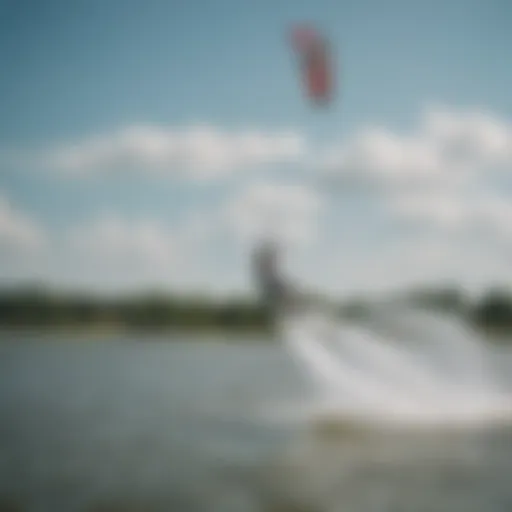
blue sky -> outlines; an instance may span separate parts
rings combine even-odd
[[[512,7],[505,1],[454,0],[445,2],[403,1],[266,0],[172,1],[140,0],[0,1],[0,192],[4,206],[0,224],[1,278],[6,281],[33,277],[80,286],[134,286],[246,288],[244,255],[265,205],[273,200],[286,210],[282,229],[303,241],[289,252],[295,272],[314,286],[338,292],[432,279],[500,280],[504,252],[479,255],[462,274],[456,260],[473,245],[482,250],[473,229],[479,223],[492,223],[500,238],[510,211],[506,209],[512,188],[504,168],[509,161],[512,71],[508,61]],[[305,100],[298,79],[298,69],[286,38],[289,27],[299,20],[317,24],[332,42],[339,85],[336,101],[325,111],[316,110]],[[467,202],[466,188],[427,177],[432,194],[425,200],[424,183],[419,188],[425,205],[421,226],[405,229],[414,214],[395,205],[417,204],[418,189],[403,191],[395,176],[405,158],[412,174],[430,157],[429,177],[456,164],[446,156],[454,142],[480,148],[466,153],[464,163],[480,188],[492,190],[492,197],[481,197],[482,207]],[[222,160],[209,178],[188,175],[167,153],[183,132],[206,124],[210,135],[198,135],[180,161],[194,159],[196,167],[222,146]],[[318,181],[314,174],[333,151],[345,151],[353,156],[336,157],[336,171],[343,177],[357,169],[368,185],[362,188],[343,182],[344,193],[328,194],[312,185]],[[123,261],[142,251],[137,263],[114,278],[101,250],[103,236],[116,241],[111,252]],[[265,139],[265,160],[240,155],[238,135],[255,132]],[[439,196],[460,209],[456,238],[439,227]],[[80,148],[80,176],[59,172],[55,154]],[[150,153],[155,140],[165,145],[164,171],[153,172]],[[444,256],[434,265],[417,258],[423,243]],[[297,134],[296,150],[274,148],[288,133]],[[201,240],[185,234],[191,222],[204,225]],[[88,249],[69,246],[74,235],[91,238]],[[358,139],[378,128],[385,138],[357,144]],[[120,135],[133,126],[151,128],[150,134]],[[438,113],[435,127],[428,125],[426,108]],[[111,217],[118,219],[112,232],[100,227]],[[239,202],[253,207],[249,213],[233,209]],[[26,243],[33,238],[45,241],[40,248]],[[87,141],[105,141],[100,149]],[[501,169],[490,178],[483,171]],[[506,206],[495,206],[496,195]],[[293,196],[298,186],[305,194]],[[382,169],[389,173],[382,184]]]

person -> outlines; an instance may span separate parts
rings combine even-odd
[[[273,319],[280,314],[292,311],[297,301],[296,293],[293,287],[283,276],[279,268],[279,248],[276,242],[271,239],[265,239],[257,245],[253,253],[252,261],[253,265],[253,273],[259,289],[259,294],[262,305],[268,315]]]

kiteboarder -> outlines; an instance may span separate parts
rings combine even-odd
[[[276,241],[269,239],[265,239],[257,245],[253,253],[253,273],[258,286],[262,305],[268,315],[274,318],[278,315],[289,313],[295,310],[299,303],[299,295],[295,287],[285,279],[279,267],[279,247]]]
[[[327,107],[333,99],[335,85],[333,64],[333,60],[327,38],[310,24],[300,24],[293,27],[291,33],[291,43],[298,57],[301,77],[305,90],[313,105]],[[291,284],[283,276],[279,268],[279,247],[275,239],[267,237],[256,246],[253,255],[253,270],[256,282],[258,286],[263,307],[273,320],[280,314],[294,313],[306,306],[312,299]]]

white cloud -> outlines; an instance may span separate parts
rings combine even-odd
[[[512,192],[498,186],[512,168],[512,124],[482,111],[459,112],[441,108],[426,109],[416,130],[403,135],[384,128],[370,128],[327,152],[314,151],[300,136],[292,133],[228,132],[205,126],[174,130],[141,125],[48,152],[48,162],[62,170],[86,173],[129,169],[167,173],[188,173],[198,178],[213,177],[233,171],[267,164],[320,162],[320,167],[340,177],[343,184],[365,184],[373,194],[330,205],[329,212],[340,217],[325,217],[329,240],[319,237],[320,215],[326,213],[317,187],[272,181],[270,176],[260,174],[259,182],[247,184],[247,175],[230,184],[246,184],[231,197],[194,214],[168,223],[145,219],[131,220],[114,215],[102,216],[61,236],[49,237],[51,256],[34,263],[41,275],[62,276],[88,284],[160,284],[171,287],[193,283],[198,289],[205,285],[236,286],[246,274],[243,245],[265,234],[276,234],[284,243],[307,244],[307,251],[292,251],[309,255],[310,269],[305,264],[298,275],[326,289],[386,288],[421,282],[451,279],[466,282],[488,282],[507,275],[512,254]],[[27,252],[44,245],[45,233],[32,221],[13,208],[6,200],[0,200],[0,252],[8,247]],[[305,175],[294,171],[283,178],[300,181]]]
[[[211,216],[199,212],[179,220],[175,218],[170,224],[158,218],[142,218],[132,219],[113,214],[102,213],[94,219],[72,228],[54,239],[53,260],[48,266],[47,273],[53,281],[96,290],[118,290],[148,287],[178,289],[192,289],[203,290],[209,285],[215,265],[210,250],[215,242],[214,238],[219,226]]]
[[[480,174],[501,171],[512,165],[512,125],[483,111],[457,112],[441,108],[428,108],[422,115],[418,129],[412,134],[400,135],[386,129],[371,127],[364,130],[346,143],[333,148],[321,158],[320,168],[327,174],[338,178],[343,183],[356,183],[393,191],[409,188],[458,188],[477,178]]]
[[[433,232],[425,235],[418,234],[414,237],[404,240],[397,246],[388,270],[399,284],[401,280],[405,286],[410,282],[414,283],[443,282],[456,283],[472,290],[481,289],[498,282],[504,283],[508,281],[510,262],[510,254],[495,244],[487,242],[473,235],[465,236],[452,236],[448,233]]]
[[[251,240],[266,235],[275,235],[285,243],[304,243],[310,241],[315,234],[316,222],[323,205],[319,197],[314,191],[304,186],[291,184],[263,183],[255,183],[248,186],[236,197],[227,204],[224,213],[227,222],[238,236],[245,240]]]
[[[447,229],[458,229],[467,225],[471,218],[471,212],[469,203],[462,201],[461,197],[450,193],[427,194],[418,193],[407,195],[394,197],[389,201],[388,208],[391,213],[396,216],[419,224],[432,225],[438,228]]]
[[[177,250],[177,242],[172,232],[161,225],[152,221],[141,220],[130,222],[115,216],[108,216],[84,226],[73,229],[68,236],[69,247],[82,254],[86,254],[88,259],[92,258],[109,266],[113,264],[118,267],[131,268],[150,268],[156,266],[163,266],[172,264]]]
[[[323,169],[338,177],[343,185],[358,184],[373,192],[373,204],[381,216],[388,219],[394,227],[403,227],[403,221],[409,228],[399,240],[389,238],[376,259],[372,253],[370,258],[355,247],[353,258],[345,265],[352,270],[341,271],[344,278],[360,284],[368,283],[368,288],[382,284],[392,286],[401,283],[455,279],[463,282],[472,283],[496,280],[498,276],[506,277],[512,250],[512,194],[499,184],[512,169],[512,124],[479,110],[461,112],[440,108],[429,108],[424,111],[417,129],[405,135],[395,133],[390,130],[370,128],[338,148],[334,148],[322,161]]]
[[[293,163],[304,168],[319,168],[328,175],[337,177],[344,184],[358,184],[383,189],[457,187],[475,178],[479,174],[501,171],[512,164],[512,124],[481,109],[458,111],[443,107],[429,107],[422,112],[415,130],[404,135],[384,127],[369,126],[351,138],[325,150],[311,145],[307,139],[296,130],[228,130],[205,123],[181,127],[171,127],[163,125],[137,124],[50,148],[43,153],[44,164],[52,169],[78,174],[132,170],[176,175],[183,174],[200,179],[214,178],[236,171]]]
[[[187,173],[199,178],[211,178],[238,170],[242,170],[277,163],[286,163],[295,161],[306,153],[306,143],[303,137],[292,131],[267,132],[250,130],[237,132],[230,132],[208,125],[200,125],[177,129],[147,125],[135,125],[115,132],[94,137],[61,147],[49,152],[46,158],[47,165],[60,170],[77,173],[88,173],[98,171],[125,171],[131,169],[164,173]]]
[[[512,126],[484,111],[473,110],[466,112],[456,112],[438,108],[427,110],[424,115],[424,134],[436,144],[443,148],[447,154],[457,157],[472,163],[477,166],[491,166],[512,162]]]
[[[429,141],[414,137],[402,138],[385,130],[371,128],[362,133],[349,142],[346,147],[331,150],[325,157],[323,164],[329,173],[336,173],[341,177],[352,181],[373,182],[378,185],[387,184],[396,185],[404,182],[413,183],[421,182],[438,177],[442,170],[440,159],[435,147]]]
[[[38,226],[36,222],[15,208],[5,196],[0,196],[0,255],[4,256],[16,256],[29,254],[40,249],[44,246],[46,240],[43,230]]]
[[[512,242],[512,202],[503,197],[488,194],[472,195],[461,192],[457,193],[441,192],[437,194],[412,194],[391,198],[387,206],[390,212],[398,217],[411,221],[417,224],[442,230],[448,230],[454,233],[469,234],[476,237],[486,234],[487,240],[490,236],[499,240]]]
[[[157,218],[130,218],[110,213],[103,213],[82,223],[63,230],[49,229],[44,233],[24,215],[13,209],[5,199],[0,204],[0,280],[4,282],[36,279],[59,286],[99,291],[119,291],[149,287],[203,291],[214,284],[216,264],[211,249],[218,250],[215,245],[220,226],[220,216],[199,212],[181,219],[174,219],[169,223]]]
[[[510,284],[510,264],[512,252],[504,250],[495,244],[483,243],[479,238],[472,236],[453,236],[450,232],[434,231],[414,231],[392,239],[388,238],[372,247],[348,244],[340,240],[335,246],[316,254],[312,261],[311,269],[304,269],[300,275],[309,274],[311,282],[315,282],[323,290],[337,296],[380,292],[387,293],[413,286],[440,285],[456,285],[472,291],[483,290],[494,283]]]

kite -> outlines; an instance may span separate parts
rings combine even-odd
[[[330,52],[328,42],[318,31],[311,27],[306,25],[293,27],[291,37],[293,47],[299,58],[302,80],[307,94],[314,104],[319,105],[325,105],[329,104],[333,96],[333,72]]]

